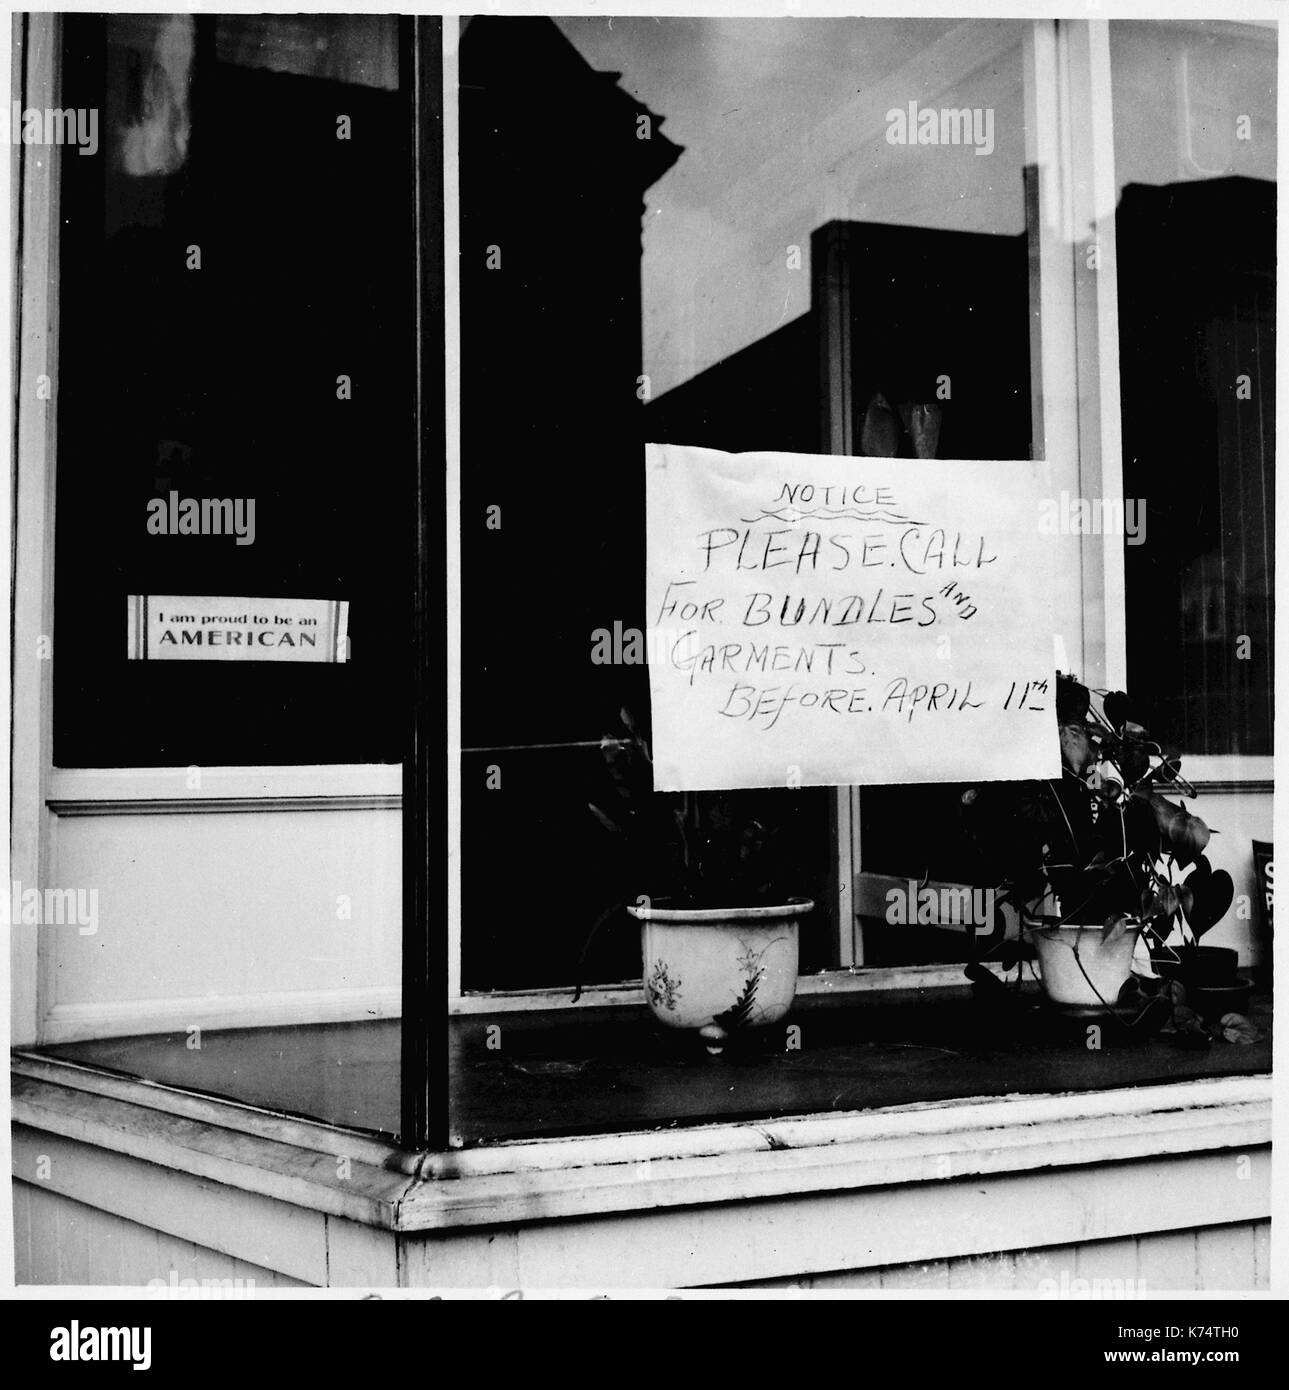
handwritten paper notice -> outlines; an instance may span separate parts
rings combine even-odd
[[[322,663],[345,662],[348,656],[348,601],[210,596],[132,595],[128,597],[127,635],[129,660],[284,661]]]
[[[1051,539],[1039,533],[1040,464],[1017,462],[897,460],[774,453],[731,454],[692,447],[650,444],[647,448],[647,612],[656,789],[661,790],[999,780],[1060,776],[1059,743],[1055,726]]]

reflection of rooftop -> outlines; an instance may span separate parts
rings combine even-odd
[[[735,452],[762,449],[818,453],[822,446],[820,402],[829,392],[822,371],[850,405],[856,453],[866,405],[879,391],[895,406],[944,400],[941,458],[1029,457],[1028,253],[1025,236],[897,226],[878,222],[829,221],[809,237],[808,310],[662,393],[647,407],[649,438],[658,442],[702,444]],[[888,452],[906,453],[906,440]]]
[[[528,120],[548,135],[551,157],[565,157],[575,148],[612,150],[612,164],[598,170],[601,179],[630,168],[635,188],[642,193],[672,167],[684,150],[659,131],[666,118],[653,112],[618,85],[620,73],[595,71],[548,17],[476,17],[465,22],[460,48],[462,94],[487,89],[491,101],[528,107]]]
[[[1270,277],[1274,270],[1276,183],[1238,175],[1212,179],[1186,180],[1161,185],[1129,184],[1122,189],[1116,213],[1116,234],[1121,264],[1126,252],[1141,256],[1139,271],[1172,278],[1179,263],[1195,265],[1203,283],[1213,279],[1215,246],[1221,246],[1220,268],[1224,274],[1252,273]],[[1239,235],[1231,235],[1232,227],[1239,227]]]

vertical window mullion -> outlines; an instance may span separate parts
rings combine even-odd
[[[52,662],[34,659],[40,636],[53,633],[53,547],[56,409],[37,399],[37,377],[54,374],[58,363],[61,145],[45,146],[14,144],[13,157],[17,197],[10,203],[18,264],[13,323],[17,389],[13,392],[15,473],[11,496],[15,514],[12,610],[12,728],[26,733],[11,739],[11,877],[21,883],[38,886],[49,882],[52,827],[46,798],[52,765]],[[35,13],[13,17],[13,77],[20,84],[21,108],[57,108],[61,103],[62,15]],[[11,1041],[22,1045],[40,1040],[53,981],[48,952],[41,949],[38,927],[14,922],[10,928],[13,989]]]
[[[823,265],[811,265],[816,284],[811,298],[820,311],[820,450],[844,456],[854,455],[851,342],[852,311],[849,256],[844,245],[832,236],[816,237],[816,254],[822,249],[825,259]],[[854,877],[860,867],[858,831],[861,793],[859,787],[840,787],[834,790],[829,820],[837,863],[837,965],[847,969],[864,964],[863,926],[855,910]]]
[[[447,649],[445,627],[447,615],[445,533],[437,508],[445,459],[444,378],[436,348],[444,334],[442,135],[442,20],[418,16],[400,36],[405,71],[413,72],[412,112],[415,128],[417,304],[417,370],[414,604],[410,680],[411,752],[404,769],[403,842],[403,912],[401,1066],[401,1139],[406,1147],[435,1150],[448,1148],[450,1129],[448,1069],[449,918],[444,878],[430,875],[430,864],[445,865],[433,839],[443,822],[431,797],[444,796],[448,783],[447,739],[438,714],[442,672],[436,656]]]
[[[1117,202],[1108,20],[1063,22],[1060,30],[1066,56],[1061,68],[1069,87],[1072,212],[1074,229],[1074,300],[1079,421],[1079,497],[1121,502],[1123,498],[1122,439],[1120,400],[1118,297],[1115,218]],[[1081,535],[1084,625],[1082,677],[1093,684],[1121,689],[1127,682],[1125,587],[1123,543],[1121,536],[1086,534]]]
[[[447,465],[445,495],[447,584],[446,588],[448,712],[447,747],[448,870],[447,895],[449,1001],[456,1003],[462,996],[462,919],[461,850],[462,839],[461,730],[460,698],[462,689],[461,638],[461,547],[458,521],[461,516],[460,451],[460,278],[457,270],[460,240],[460,211],[458,190],[459,146],[458,45],[460,18],[454,17],[442,20],[439,50],[442,172],[440,176],[443,283],[444,403],[444,455]],[[455,268],[451,275],[445,274],[448,266]]]
[[[1075,280],[1074,185],[1070,137],[1070,89],[1064,59],[1068,41],[1058,21],[1039,20],[1027,31],[1025,56],[1026,166],[1031,172],[1026,202],[1031,270],[1031,360],[1034,433],[1031,454],[1047,462],[1052,495],[1079,491],[1079,410]],[[1060,575],[1053,601],[1056,631],[1065,652],[1057,652],[1058,665],[1085,665],[1085,612],[1082,601],[1084,557],[1080,557],[1077,573]]]

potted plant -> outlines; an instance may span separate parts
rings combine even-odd
[[[756,792],[654,793],[651,749],[628,710],[623,709],[621,734],[602,739],[601,748],[608,774],[609,794],[589,809],[624,851],[632,901],[609,908],[591,932],[622,907],[641,924],[644,991],[653,1016],[665,1026],[697,1031],[713,1056],[722,1052],[732,1033],[776,1023],[787,1013],[796,992],[799,920],[814,908],[811,899],[786,895],[781,885],[790,878],[781,832],[766,827],[755,815]]]
[[[1029,783],[996,783],[965,790],[962,797],[967,835],[980,855],[986,875],[1002,879],[995,901],[1010,901],[1017,910],[1047,998],[1067,1012],[1109,1012],[1130,1023],[1189,1023],[1186,1000],[1223,1019],[1248,1003],[1248,984],[1235,978],[1235,951],[1198,946],[1199,939],[1227,913],[1234,894],[1229,873],[1213,869],[1204,852],[1212,834],[1205,822],[1163,792],[1194,798],[1195,790],[1181,775],[1179,758],[1167,755],[1134,718],[1125,693],[1093,691],[1071,677],[1057,673],[1056,712],[1062,767],[1061,779]],[[1008,961],[1027,953],[1013,943],[1002,948]],[[1157,988],[1160,976],[1172,976],[1175,987]],[[1208,986],[1219,992],[1207,1000],[1201,991]]]

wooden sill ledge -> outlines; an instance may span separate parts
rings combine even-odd
[[[526,1140],[440,1154],[412,1155],[368,1136],[97,1071],[92,1068],[21,1052],[13,1060],[12,1113],[15,1124],[396,1233],[430,1231],[950,1180],[973,1176],[1265,1147],[1271,1140],[1271,1076],[1228,1076],[1120,1090],[991,1098],[584,1137]]]

